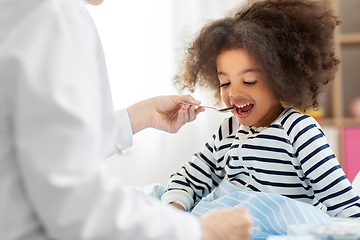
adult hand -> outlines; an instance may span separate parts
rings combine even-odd
[[[203,235],[202,240],[247,240],[251,237],[252,231],[252,225],[253,223],[248,210],[240,208],[222,208],[213,211],[206,215],[200,218],[200,223]]]
[[[178,102],[181,101],[196,104],[200,104],[200,101],[196,100],[190,95],[174,95],[172,96],[160,96],[148,99],[137,103],[127,108],[133,131],[133,135],[139,131],[148,127],[151,127],[171,133],[175,133],[186,123],[195,120],[197,114],[205,110],[201,107],[185,105]]]

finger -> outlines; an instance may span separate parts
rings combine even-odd
[[[172,119],[170,123],[170,128],[169,132],[172,133],[177,133],[178,131],[186,122],[185,123],[186,117],[186,106],[182,106],[178,111],[176,117],[177,118]]]
[[[190,106],[184,104],[180,109],[178,112],[177,119],[175,121],[176,126],[180,128],[183,125],[188,121],[189,117],[188,110]]]
[[[201,104],[201,101],[197,100],[193,97],[190,95],[179,95],[178,98],[179,96],[179,101],[183,101],[185,102],[194,104],[199,105]]]
[[[188,115],[189,117],[188,122],[194,121],[196,119],[197,113],[196,114],[197,107],[193,106],[191,106],[188,111]]]
[[[236,235],[240,238],[237,239],[240,239],[247,240],[251,238],[253,231],[252,232],[252,227],[246,226],[248,227],[245,227],[237,228],[238,232],[234,234]]]
[[[187,121],[188,123],[189,115],[189,108],[191,108],[194,106],[186,105],[183,107],[181,108],[184,109],[184,114],[183,123],[184,125]]]
[[[198,107],[196,110],[196,114],[198,114],[205,111],[205,108],[203,107]]]
[[[238,221],[236,221],[237,225],[235,228],[240,230],[241,232],[242,239],[248,239],[251,237],[253,230],[252,225],[253,227],[253,221],[251,217],[250,212],[248,209],[240,208],[236,210],[239,218],[238,217]]]

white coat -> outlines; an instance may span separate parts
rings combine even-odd
[[[105,173],[103,160],[122,149],[131,145],[132,137],[131,128],[126,110],[120,111],[114,115],[103,52],[95,27],[87,11],[85,0],[0,0],[0,239],[4,240],[27,239],[141,239],[188,240],[201,238],[200,225],[195,217],[164,205],[159,201],[146,200],[135,195],[116,178],[111,178]]]

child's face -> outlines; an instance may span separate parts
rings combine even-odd
[[[217,66],[218,78],[220,82],[222,101],[229,107],[236,105],[238,108],[232,112],[237,118],[242,125],[258,127],[270,126],[273,121],[279,116],[283,109],[282,105],[275,97],[273,91],[269,88],[261,71],[254,63],[248,54],[242,49],[234,49],[232,50],[227,50],[220,53],[217,58]]]

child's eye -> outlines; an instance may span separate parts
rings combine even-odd
[[[227,82],[229,83],[220,84],[220,88],[230,85],[230,82]]]
[[[255,85],[257,81],[244,81],[244,84],[249,85]]]

